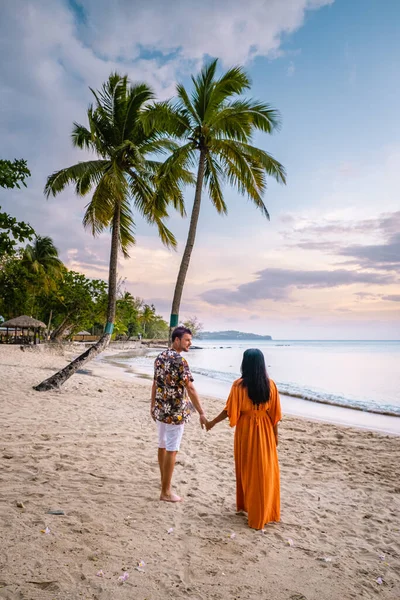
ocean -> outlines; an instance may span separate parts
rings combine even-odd
[[[256,347],[263,351],[270,377],[275,381],[282,396],[282,406],[285,413],[353,425],[364,426],[391,432],[400,432],[400,341],[301,341],[297,340],[241,341],[194,340],[192,344],[202,349],[191,349],[186,356],[195,380],[196,387],[200,393],[226,399],[232,382],[240,376],[240,366],[244,349]],[[146,357],[128,358],[129,365],[135,372],[151,375],[154,358],[160,350],[153,350]]]

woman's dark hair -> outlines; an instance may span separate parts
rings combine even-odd
[[[183,335],[187,333],[188,334],[192,335],[192,333],[190,329],[186,327],[182,326],[179,326],[175,328],[172,333],[172,341],[173,343],[176,338],[182,339]]]
[[[257,406],[268,402],[270,395],[270,381],[266,369],[265,361],[262,352],[258,349],[248,349],[244,352],[241,366],[242,380],[242,384],[247,390],[249,397],[253,404]]]

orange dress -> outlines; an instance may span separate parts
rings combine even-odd
[[[273,427],[281,420],[281,409],[279,396],[275,383],[270,379],[270,399],[267,405],[254,406],[250,399],[246,388],[242,387],[240,378],[233,383],[225,409],[227,411],[231,427],[236,426],[234,442],[234,449],[236,476],[236,493],[237,511],[242,510],[248,512],[248,523],[251,528],[262,529],[266,523],[280,520],[280,481],[278,457]]]

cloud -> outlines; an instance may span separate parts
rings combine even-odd
[[[374,299],[379,299],[382,297],[380,296],[372,293],[364,292],[357,292],[353,294],[358,300]]]
[[[388,270],[400,271],[400,233],[390,237],[387,243],[383,244],[365,245],[351,245],[341,249],[339,252],[340,255],[351,257],[355,259],[354,262],[365,268],[381,269]]]
[[[92,98],[89,87],[99,88],[113,69],[128,74],[132,80],[146,80],[161,98],[173,96],[176,80],[197,69],[205,56],[217,55],[226,63],[251,60],[255,56],[278,56],[282,37],[302,26],[307,11],[331,4],[332,0],[292,0],[288,4],[277,0],[252,0],[251,11],[238,0],[204,1],[200,3],[189,0],[185,2],[156,0],[121,0],[112,6],[105,0],[15,0],[3,3],[0,22],[0,91],[1,101],[0,122],[0,157],[5,158],[23,157],[27,159],[32,173],[27,190],[6,192],[1,199],[2,206],[18,218],[30,222],[38,232],[52,236],[64,260],[70,247],[77,248],[81,262],[90,262],[90,252],[98,249],[103,260],[107,257],[109,240],[106,235],[95,241],[83,230],[81,222],[86,201],[75,197],[73,189],[69,188],[57,198],[45,201],[43,191],[47,176],[56,170],[84,159],[88,156],[72,147],[70,137],[73,121],[86,123],[86,109]],[[139,219],[138,224],[143,232],[143,222]]]
[[[330,254],[349,257],[353,259],[347,263],[370,269],[397,271],[400,267],[400,210],[390,213],[384,213],[376,218],[366,219],[355,221],[331,220],[325,219],[320,222],[306,222],[296,226],[295,219],[291,220],[289,215],[285,215],[283,222],[293,226],[289,232],[284,232],[284,236],[291,238],[307,235],[307,239],[303,237],[288,246],[308,250],[314,250]],[[358,234],[379,237],[384,240],[383,243],[371,244],[344,244],[342,240],[350,237],[354,238]],[[340,241],[335,240],[334,237],[339,237]]]
[[[252,0],[245,8],[241,0],[208,0],[198,1],[160,0],[120,0],[117,10],[109,11],[109,3],[105,0],[82,0],[79,4],[80,10],[76,15],[79,25],[79,34],[86,44],[97,53],[111,60],[137,58],[146,54],[156,53],[165,57],[173,56],[180,60],[199,61],[206,55],[220,57],[225,64],[242,63],[257,56],[274,56],[279,53],[282,36],[292,33],[302,26],[307,11],[332,4],[333,0],[293,0],[289,2],[280,0]]]
[[[388,295],[382,296],[383,301],[384,300],[396,302],[400,302],[400,294],[395,294],[391,295]]]
[[[254,281],[240,285],[234,290],[222,288],[209,290],[199,295],[202,299],[211,304],[224,305],[230,305],[253,302],[259,300],[286,300],[293,289],[325,289],[356,284],[375,284],[379,285],[391,283],[394,279],[389,275],[374,273],[360,272],[341,269],[329,271],[307,271],[283,269],[276,269],[266,269],[256,273],[257,277]]]

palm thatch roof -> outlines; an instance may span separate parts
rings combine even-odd
[[[23,315],[10,320],[5,322],[1,324],[2,327],[17,328],[46,328],[46,325],[42,322],[29,316]]]
[[[79,336],[88,336],[93,335],[89,332],[84,330],[79,332],[74,334],[74,335]]]

